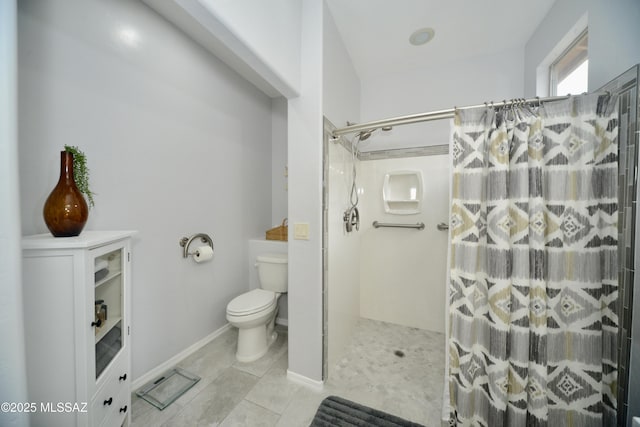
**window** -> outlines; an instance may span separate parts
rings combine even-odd
[[[571,94],[580,94],[588,91],[588,32],[585,30],[560,56],[550,67],[550,94],[553,96],[559,96]]]

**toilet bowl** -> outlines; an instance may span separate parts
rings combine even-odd
[[[251,362],[257,360],[267,352],[269,347],[277,339],[277,334],[274,330],[278,299],[287,289],[287,254],[266,254],[257,257],[258,276],[261,288],[252,290],[235,297],[227,306],[226,317],[231,325],[238,328],[238,344],[236,354],[237,360],[241,362]]]
[[[237,360],[244,362],[250,362],[258,359],[266,353],[271,343],[277,338],[277,334],[273,332],[277,307],[277,297],[274,292],[256,288],[233,299],[227,306],[227,319],[231,325],[239,329],[238,344],[236,355]],[[267,330],[272,331],[268,335]]]

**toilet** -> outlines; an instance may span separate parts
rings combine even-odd
[[[286,293],[288,285],[288,273],[287,269],[288,259],[287,254],[275,253],[258,255],[256,265],[258,272],[260,288],[249,291],[238,296],[231,300],[227,306],[226,317],[231,325],[239,329],[236,356],[237,360],[241,362],[251,362],[257,360],[265,354],[270,346],[277,338],[277,334],[274,330],[275,320],[277,312],[277,302],[282,293]]]

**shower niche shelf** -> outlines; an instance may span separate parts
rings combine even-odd
[[[417,214],[421,212],[422,196],[423,196],[422,175],[420,171],[394,171],[386,174],[384,179],[383,190],[383,199],[385,212],[392,214],[401,215]]]

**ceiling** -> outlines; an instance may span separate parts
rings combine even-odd
[[[328,6],[360,78],[431,66],[438,63],[455,61],[476,56],[492,54],[512,48],[524,46],[556,0],[327,0]],[[435,31],[435,38],[423,46],[414,46],[409,43],[409,37],[415,30],[424,27],[432,27]]]

